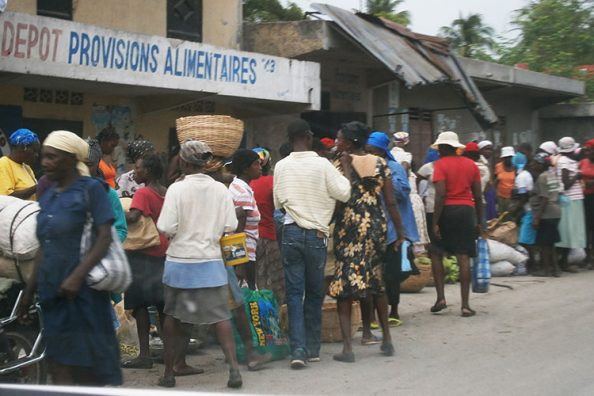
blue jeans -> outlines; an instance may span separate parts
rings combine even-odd
[[[293,354],[298,350],[305,351],[310,357],[319,357],[321,332],[321,312],[324,295],[324,271],[326,259],[327,239],[319,236],[319,232],[315,230],[307,230],[293,224],[283,226],[282,253],[286,287],[286,298],[288,310],[290,343]]]

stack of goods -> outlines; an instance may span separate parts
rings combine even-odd
[[[37,202],[23,200],[8,196],[0,196],[0,277],[10,278],[20,280],[19,270],[25,281],[30,276],[33,266],[33,260],[39,248],[39,243],[36,237],[37,215],[40,209]]]

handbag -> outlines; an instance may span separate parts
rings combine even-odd
[[[120,242],[115,227],[111,226],[111,234],[112,240],[106,254],[91,270],[86,277],[86,282],[88,286],[96,290],[118,293],[124,292],[132,282],[132,275],[128,260],[121,243]],[[80,249],[81,257],[87,254],[94,242],[93,221],[91,214],[87,210],[87,217],[82,233]],[[89,202],[87,191],[87,202]]]
[[[160,245],[160,236],[154,221],[150,218],[145,216],[141,216],[137,222],[128,225],[128,233],[123,245],[124,250],[131,251],[139,250]],[[125,212],[129,212],[132,199],[130,198],[121,198],[120,201]]]
[[[487,241],[485,239],[479,238],[477,242],[478,254],[477,258],[473,259],[472,276],[472,289],[474,293],[488,293],[490,281],[491,276],[489,254],[489,249]]]

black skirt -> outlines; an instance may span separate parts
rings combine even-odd
[[[477,229],[477,224],[475,208],[467,205],[449,205],[444,207],[439,222],[441,238],[432,243],[439,249],[449,254],[456,255],[467,255],[471,257],[476,257],[477,253],[476,249]]]
[[[124,304],[126,310],[142,307],[155,306],[162,311],[164,304],[164,292],[162,280],[164,267],[165,257],[159,257],[151,256],[138,252],[126,252],[129,261],[132,273],[132,282],[125,293]]]
[[[561,240],[560,233],[558,228],[560,219],[541,219],[537,232],[536,237],[536,246],[553,246]]]

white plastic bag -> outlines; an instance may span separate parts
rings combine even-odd
[[[528,257],[515,249],[503,243],[492,240],[488,240],[489,249],[490,255],[490,262],[495,263],[502,261],[507,261],[514,265],[517,265],[528,260]]]
[[[515,266],[509,262],[507,261],[500,261],[493,264],[492,263],[490,268],[491,272],[491,276],[494,277],[503,277],[510,276],[513,272],[515,270]]]
[[[36,236],[37,215],[40,210],[39,204],[35,202],[17,199],[17,201],[9,204],[0,211],[0,251],[7,257],[15,257],[25,261],[33,258],[39,248],[39,243]]]

